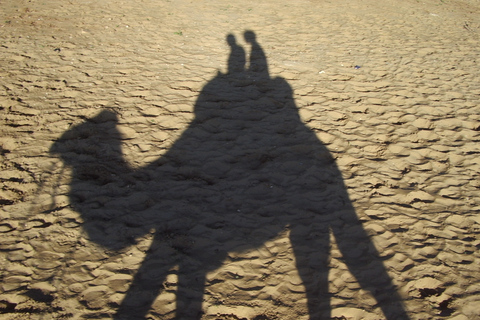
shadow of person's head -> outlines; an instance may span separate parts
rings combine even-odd
[[[248,30],[244,32],[244,38],[247,43],[252,43],[256,42],[256,36],[254,32],[249,30]]]
[[[237,45],[236,43],[236,39],[234,35],[232,34],[228,34],[227,37],[227,43],[231,46]]]

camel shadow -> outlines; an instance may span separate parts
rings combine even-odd
[[[328,288],[328,273],[330,233],[334,235],[347,266],[362,287],[371,291],[387,319],[409,319],[378,254],[361,224],[350,201],[340,172],[327,148],[301,120],[289,84],[280,77],[270,78],[266,57],[253,32],[247,31],[243,35],[251,47],[250,61],[247,69],[245,50],[237,44],[233,34],[226,37],[232,51],[228,60],[228,73],[220,73],[205,86],[199,95],[194,108],[195,117],[185,132],[161,158],[143,168],[132,169],[124,159],[120,145],[121,136],[117,128],[117,114],[106,111],[67,131],[55,142],[50,151],[58,156],[74,171],[69,194],[71,204],[82,216],[85,222],[83,227],[91,240],[113,250],[133,244],[136,238],[155,228],[154,240],[114,319],[144,319],[157,296],[162,292],[165,279],[172,267],[178,266],[178,282],[176,319],[201,319],[206,273],[220,267],[229,253],[259,247],[288,227],[298,271],[306,290],[310,319],[330,319],[331,309]]]

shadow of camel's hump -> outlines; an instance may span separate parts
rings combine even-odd
[[[349,204],[342,178],[329,153],[312,132],[301,122],[291,96],[291,89],[283,79],[277,78],[262,86],[244,79],[240,86],[232,77],[219,75],[202,90],[195,107],[195,119],[181,137],[161,159],[144,169],[153,177],[160,172],[166,184],[158,196],[162,199],[168,199],[187,202],[192,211],[182,213],[183,218],[188,217],[195,226],[188,226],[189,233],[196,232],[195,239],[203,238],[207,242],[221,243],[225,252],[259,246],[276,235],[287,226],[311,219],[316,215],[331,214]]]
[[[134,238],[154,228],[158,232],[172,232],[189,235],[195,243],[209,243],[222,244],[225,252],[259,246],[289,225],[321,215],[333,214],[350,203],[340,174],[326,147],[322,145],[313,132],[301,122],[288,84],[280,77],[260,85],[252,80],[219,74],[202,91],[195,106],[195,118],[185,132],[161,158],[147,166],[137,169],[131,168],[122,157],[121,136],[117,128],[117,114],[107,110],[66,132],[52,147],[51,152],[60,154],[65,163],[73,169],[70,193],[71,204],[85,219],[84,227],[91,240],[111,249],[118,249],[133,243]]]

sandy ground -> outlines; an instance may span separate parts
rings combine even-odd
[[[1,1],[0,24],[0,206],[0,319],[379,319],[480,319],[480,145],[480,37],[480,3],[474,0],[338,1],[235,1],[139,0],[59,1]]]

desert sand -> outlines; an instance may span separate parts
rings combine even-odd
[[[229,1],[147,0],[49,1],[3,1],[0,16],[0,275],[0,319],[226,319],[230,320],[357,319],[480,319],[480,68],[480,3],[474,0],[378,1],[369,0]]]

